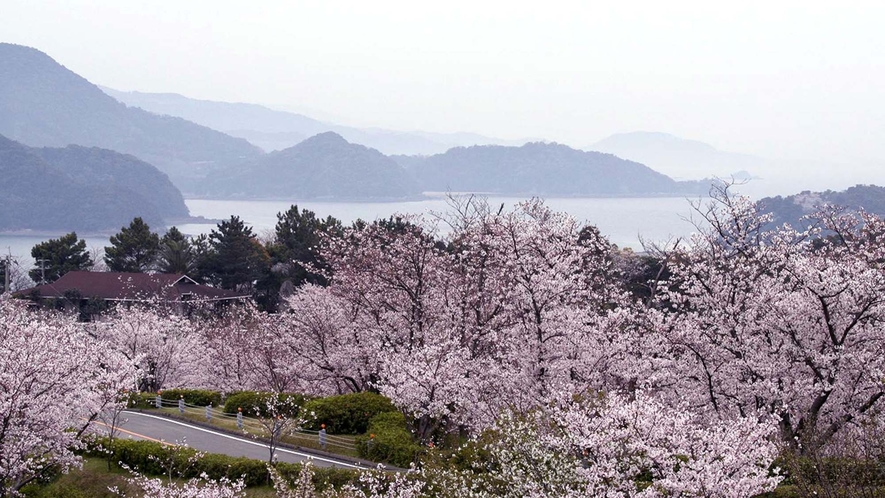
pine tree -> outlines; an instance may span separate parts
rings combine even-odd
[[[275,228],[274,255],[282,262],[288,262],[295,261],[313,264],[317,262],[317,253],[322,234],[327,233],[340,235],[343,231],[341,222],[335,218],[330,216],[324,219],[318,218],[312,210],[299,210],[298,205],[294,205],[286,212],[277,214],[278,221]],[[302,268],[302,273],[298,276],[299,280],[296,285],[305,280],[312,281]]]
[[[226,289],[246,291],[251,291],[255,283],[269,267],[269,258],[264,248],[254,235],[251,229],[238,216],[231,216],[230,220],[223,221],[209,234],[209,243],[211,251],[206,264],[210,280],[215,284]]]
[[[190,275],[196,271],[198,262],[193,245],[190,240],[175,227],[173,225],[167,232],[160,241],[157,262],[157,270],[163,273]]]
[[[39,283],[50,283],[58,280],[61,276],[70,271],[89,269],[94,264],[86,247],[86,241],[78,238],[75,231],[61,237],[37,244],[31,249],[31,254],[37,263],[36,268],[29,271],[29,277]]]
[[[110,237],[111,246],[105,247],[105,261],[111,271],[120,272],[131,272],[140,273],[153,269],[159,249],[159,236],[155,233],[151,232],[150,227],[139,217],[135,217],[128,227],[123,227],[119,233]]]

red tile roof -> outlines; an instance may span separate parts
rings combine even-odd
[[[118,301],[143,301],[158,298],[164,301],[179,301],[184,299],[201,300],[213,300],[246,299],[251,295],[197,284],[186,275],[133,273],[70,271],[53,283],[38,286],[28,290],[21,291],[19,295],[46,298],[64,298],[66,292],[77,291],[84,299],[93,298]]]

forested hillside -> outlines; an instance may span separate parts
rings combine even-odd
[[[759,201],[762,210],[774,214],[773,223],[779,224],[788,223],[795,227],[807,226],[815,220],[800,220],[804,216],[814,214],[826,205],[836,206],[855,210],[862,209],[867,212],[880,216],[885,216],[885,187],[870,185],[857,185],[842,191],[835,191],[829,190],[821,192],[804,191],[795,195],[768,197],[764,198]]]
[[[458,147],[441,154],[428,157],[393,156],[397,161],[415,175],[422,188],[427,191],[482,192],[502,194],[586,196],[675,194],[680,193],[695,193],[700,187],[695,183],[682,184],[639,163],[622,159],[610,154],[580,151],[557,143],[529,143],[520,147],[490,146]]]
[[[130,191],[152,203],[161,217],[168,219],[188,217],[189,213],[181,193],[172,183],[166,175],[153,166],[133,156],[95,147],[84,147],[71,145],[64,148],[36,148],[31,150],[48,163],[71,177],[123,191]]]
[[[44,148],[36,149],[27,147],[0,135],[0,196],[3,200],[0,216],[0,230],[71,231],[100,231],[118,228],[138,216],[157,226],[164,226],[164,220],[187,217],[188,211],[181,194],[165,175],[152,166],[133,157],[106,150],[72,146],[60,149]]]
[[[373,200],[406,198],[420,195],[420,189],[405,170],[390,158],[373,149],[350,143],[336,133],[328,132],[312,137],[291,148],[272,153],[259,160],[248,169],[233,169],[219,175],[215,182],[208,184],[213,191],[226,197],[260,198]]]

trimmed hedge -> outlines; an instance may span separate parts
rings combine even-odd
[[[155,406],[156,393],[136,392],[129,392],[125,394],[127,401],[127,408],[137,408],[139,409],[154,408]]]
[[[314,414],[313,420],[308,422],[307,429],[319,430],[321,424],[325,424],[328,434],[349,434],[353,435],[365,433],[368,428],[370,420],[378,414],[398,411],[388,398],[378,394],[367,392],[361,392],[320,398],[309,401],[303,407],[303,411],[310,419],[310,412]]]
[[[178,449],[176,468],[185,470],[179,477],[187,479],[198,477],[204,473],[211,479],[226,477],[232,480],[243,478],[246,486],[260,486],[268,483],[267,462],[243,457],[234,457],[218,454],[206,454],[191,465],[186,465],[186,461],[198,452],[190,448]],[[121,463],[148,475],[165,475],[165,470],[159,462],[167,459],[171,451],[169,447],[156,442],[116,439],[110,444],[105,437],[93,441],[86,452],[87,456],[109,458],[115,462]],[[319,491],[330,486],[337,488],[345,484],[358,482],[359,473],[353,470],[328,468],[314,466],[314,483]],[[275,467],[289,480],[297,476],[301,468],[300,464],[278,462]],[[110,450],[110,455],[98,449],[99,445]]]
[[[200,389],[170,389],[166,390],[162,390],[161,397],[165,400],[170,400],[176,402],[183,396],[185,403],[198,406],[205,406],[211,404],[215,407],[221,406],[222,402],[222,396],[220,392]]]
[[[362,457],[374,461],[384,462],[407,469],[412,463],[416,463],[424,451],[423,447],[416,443],[407,427],[405,418],[401,412],[385,412],[377,415],[371,419],[368,429],[369,434],[357,437],[357,452]]]
[[[230,394],[225,401],[223,411],[229,414],[236,414],[238,408],[242,408],[244,415],[255,415],[254,411],[255,407],[259,407],[259,414],[267,417],[266,402],[267,397],[277,395],[279,396],[280,401],[290,401],[294,404],[295,410],[291,413],[285,413],[286,416],[295,417],[299,415],[301,408],[312,398],[299,393],[282,393],[247,391],[244,391]]]

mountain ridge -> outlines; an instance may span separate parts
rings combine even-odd
[[[870,185],[859,184],[842,191],[827,190],[823,191],[814,191],[806,190],[796,194],[784,196],[773,196],[760,199],[757,203],[763,212],[769,212],[773,214],[772,224],[779,225],[786,223],[798,228],[806,228],[815,220],[802,220],[802,217],[813,214],[826,204],[854,210],[862,209],[878,216],[885,216],[885,187]]]
[[[102,149],[73,146],[62,148],[31,148],[0,135],[0,176],[5,179],[0,184],[0,195],[5,201],[0,213],[0,231],[52,231],[65,233],[73,230],[89,232],[111,231],[126,225],[138,215],[154,226],[163,226],[168,219],[189,217],[189,213],[182,196],[165,175],[152,166],[133,157]]]
[[[93,146],[129,154],[152,164],[169,175],[180,188],[191,186],[217,167],[230,165],[260,156],[262,151],[246,141],[176,117],[156,115],[140,109],[128,107],[110,97],[89,81],[66,68],[38,49],[0,42],[0,134],[31,147],[61,147],[69,145]]]
[[[120,102],[152,112],[180,117],[222,132],[245,139],[269,152],[290,147],[311,136],[328,131],[337,133],[352,143],[357,143],[376,149],[385,154],[404,154],[409,155],[441,153],[455,146],[482,144],[514,145],[525,141],[500,139],[469,132],[441,133],[391,130],[375,127],[363,128],[338,124],[315,119],[300,113],[276,109],[267,105],[237,102],[225,102],[192,98],[176,93],[152,93],[133,91],[122,91],[106,87],[99,87],[106,93]]]
[[[420,198],[422,191],[467,191],[522,195],[581,196],[679,195],[697,192],[703,182],[678,182],[637,162],[621,159],[611,154],[581,151],[556,143],[531,142],[520,145],[477,145],[453,147],[434,155],[388,157],[370,143],[332,131],[318,132],[290,147],[267,155],[244,139],[167,114],[160,115],[121,103],[94,84],[65,68],[40,50],[0,43],[0,134],[12,130],[12,138],[33,146],[76,145],[105,148],[132,155],[165,171],[176,187],[192,197],[245,199],[290,198],[341,200],[383,200]],[[293,124],[323,127],[328,125],[307,117],[251,104],[234,104],[195,100],[176,94],[131,94],[172,104],[196,106],[196,113],[220,109],[237,113],[220,113],[212,124],[221,127],[246,125],[289,138]],[[404,139],[414,145],[416,135],[439,137],[422,132],[414,134],[373,129],[349,129],[363,137],[381,137],[387,145]],[[474,141],[482,139],[480,135],[461,133],[449,135],[451,139]]]
[[[407,156],[393,156],[403,167],[414,174],[422,188],[429,191],[466,191],[509,194],[576,196],[663,195],[673,194],[695,193],[699,187],[693,183],[680,183],[637,162],[622,159],[611,154],[581,151],[559,143],[530,142],[519,147],[491,145],[452,148],[444,154],[423,157]]]
[[[289,148],[271,153],[259,160],[247,171],[231,171],[229,176],[220,176],[212,186],[216,192],[221,191],[233,198],[269,199],[274,198],[356,200],[386,200],[419,198],[421,193],[412,179],[404,169],[389,157],[376,150],[363,145],[350,143],[341,136],[333,132],[325,132],[309,138]]]

